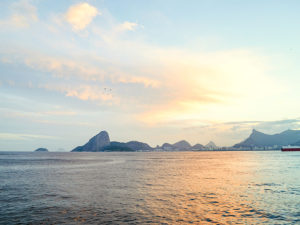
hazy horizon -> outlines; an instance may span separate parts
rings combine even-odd
[[[39,147],[46,147],[51,150],[63,149],[67,151],[85,142],[102,130],[108,131],[112,140],[124,142],[134,140],[145,142],[153,146],[160,145],[165,142],[174,143],[183,139],[192,144],[214,142],[219,146],[232,146],[248,137],[253,128],[268,134],[278,133],[288,129],[300,129],[300,122],[298,98],[300,91],[298,87],[300,81],[298,59],[300,54],[298,22],[300,18],[298,1],[253,1],[245,2],[212,0],[190,1],[120,1],[91,0],[87,1],[20,0],[0,2],[0,132],[0,151],[34,150]]]

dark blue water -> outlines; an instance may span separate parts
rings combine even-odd
[[[185,224],[189,223],[202,224],[300,224],[300,152],[292,152],[284,153],[277,151],[269,152],[191,152],[145,153],[141,152],[123,153],[0,153],[0,224]]]

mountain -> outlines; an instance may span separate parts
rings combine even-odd
[[[196,144],[189,149],[194,150],[203,150],[204,148],[204,146],[200,144]]]
[[[296,146],[300,146],[300,140],[296,142],[291,144],[291,145]]]
[[[176,150],[203,150],[204,148],[204,146],[200,144],[197,144],[193,146],[190,145],[190,143],[184,140],[177,142],[174,144],[165,143],[160,147],[159,146],[156,148],[162,148],[160,149],[173,151]]]
[[[175,149],[173,145],[168,143],[164,143],[161,148],[164,150],[174,150]]]
[[[125,143],[127,147],[128,147],[133,150],[152,150],[152,148],[146,143],[135,141],[131,141],[126,143]]]
[[[90,139],[85,145],[81,146],[79,146],[73,149],[72,152],[89,152],[110,151],[129,151],[148,150],[152,150],[152,148],[147,144],[142,142],[134,141],[130,141],[126,143],[113,141],[111,143],[108,133],[105,131],[101,131],[100,133]]]
[[[103,151],[134,151],[134,150],[130,148],[127,145],[126,147],[126,143],[119,142],[113,141],[109,143],[111,144],[102,148]]]
[[[74,152],[97,152],[102,151],[102,149],[106,146],[110,145],[110,139],[108,133],[105,131],[101,131],[101,132],[90,139],[85,145],[76,147],[76,148],[71,151]]]
[[[191,146],[187,141],[183,140],[178,142],[177,142],[173,144],[165,143],[160,147],[164,150],[171,150],[169,151],[178,150],[188,150],[192,147]]]
[[[110,144],[111,145],[106,146],[103,150],[108,151],[108,150],[115,151],[119,151],[117,150],[124,151],[131,151],[148,150],[152,150],[152,148],[147,144],[142,142],[134,141],[126,142],[128,143],[112,141]]]
[[[208,149],[213,150],[218,148],[215,144],[214,142],[210,141],[209,143],[205,145],[205,148]]]
[[[300,130],[287,130],[282,132],[278,134],[271,135],[260,132],[254,129],[253,129],[251,134],[248,138],[243,141],[239,143],[234,145],[233,147],[238,148],[252,148],[259,147],[257,148],[270,147],[278,147],[286,145],[298,143],[300,139]]]
[[[300,140],[298,141],[297,141],[291,144],[292,145],[296,146],[300,146]]]
[[[173,147],[179,150],[187,150],[191,148],[191,146],[187,141],[183,140],[178,142],[177,141],[174,145],[173,143]]]
[[[39,148],[34,151],[36,152],[48,152],[48,149],[46,148]]]

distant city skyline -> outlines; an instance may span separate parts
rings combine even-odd
[[[112,140],[125,141],[138,140],[154,146],[161,145],[165,142],[174,143],[183,139],[193,144],[207,144],[210,140],[219,146],[231,146],[248,137],[253,128],[271,135],[289,129],[300,129],[299,82],[300,32],[298,28],[300,1],[277,1],[265,0],[242,1],[200,0],[182,1],[100,0],[78,1],[30,0],[0,1],[0,151],[10,150],[21,151],[47,147],[50,151],[60,149],[71,150],[102,130],[107,130]]]

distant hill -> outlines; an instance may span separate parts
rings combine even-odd
[[[48,152],[48,149],[46,148],[39,148],[34,151],[36,152]]]
[[[291,144],[291,145],[296,146],[300,146],[300,140],[296,142]]]
[[[117,142],[111,142],[110,145],[106,146],[101,149],[101,151],[127,151],[125,152],[130,151],[134,151],[134,150],[128,147],[127,147],[125,143]]]
[[[187,141],[183,140],[180,141],[175,143],[174,142],[173,146],[175,149],[182,150],[188,150],[192,147],[191,146]]]
[[[146,143],[135,141],[131,141],[126,143],[125,143],[127,147],[128,147],[134,150],[152,150],[152,148]]]
[[[212,141],[211,141],[203,147],[207,148],[205,149],[213,150],[218,148],[214,142]]]
[[[300,146],[300,140],[298,141],[297,141],[291,144],[291,145],[296,146]]]
[[[190,148],[192,149],[190,150],[204,150],[204,146],[201,144],[196,144]]]
[[[152,150],[152,149],[148,144],[141,142],[135,141],[131,141],[126,143],[113,141],[111,143],[109,136],[109,134],[105,131],[101,131],[101,132],[90,139],[85,145],[81,146],[79,146],[73,149],[72,152],[90,152],[111,151],[129,151],[148,150]]]
[[[190,151],[205,150],[205,148],[204,146],[200,144],[196,144],[193,146],[188,142],[184,140],[177,142],[173,144],[165,143],[160,147],[158,145],[158,148],[160,148],[166,151]]]
[[[164,150],[174,150],[174,146],[173,145],[168,143],[165,143],[160,147]]]
[[[299,143],[300,145],[300,130],[287,130],[282,132],[278,134],[271,135],[260,132],[254,129],[253,129],[251,134],[248,138],[243,141],[239,143],[234,145],[233,147],[238,148],[252,148],[259,147],[257,148],[270,147],[276,146],[279,148],[282,146],[286,145]]]
[[[300,130],[287,130],[277,134],[271,135],[263,133],[253,129],[252,132],[248,138],[241,142],[236,144],[232,148],[237,150],[242,149],[256,150],[273,149],[279,149],[283,146],[288,145],[296,145],[300,146]],[[72,152],[89,152],[112,151],[150,151],[154,150],[153,148],[146,143],[135,141],[124,142],[110,141],[109,135],[106,131],[102,131],[96,135],[89,140],[86,144],[77,147],[72,150]],[[193,146],[185,140],[181,140],[173,144],[165,143],[161,146],[157,146],[155,150],[172,151],[191,151],[210,150],[214,150],[227,149],[218,147],[215,143],[211,141],[204,146],[200,144],[196,144]],[[46,151],[37,149],[36,151]]]
[[[176,151],[185,150],[190,150],[192,146],[187,141],[183,140],[182,140],[180,141],[179,141],[173,144],[165,143],[160,147],[161,149],[165,150],[169,151],[167,150],[173,151],[178,150]]]
[[[151,147],[146,143],[135,141],[131,141],[126,143],[122,142],[118,142],[115,141],[111,142],[109,146],[105,147],[105,150],[112,150],[117,151],[119,148],[122,151],[131,151],[148,150],[152,150],[152,147]]]

